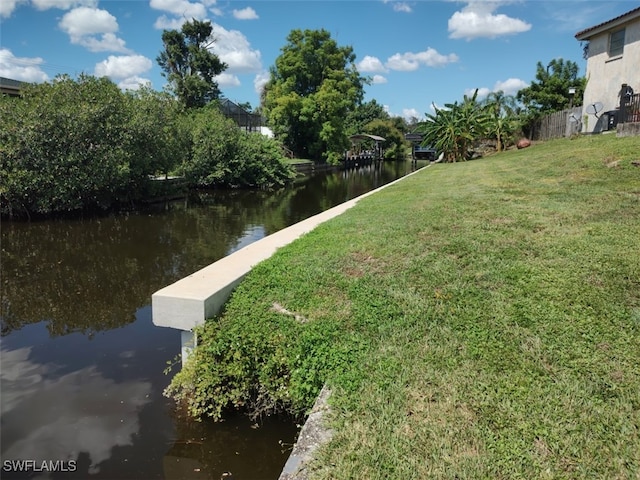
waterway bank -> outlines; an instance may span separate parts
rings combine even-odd
[[[195,400],[207,401],[206,392],[233,381],[239,388],[263,393],[255,408],[310,408],[324,383],[332,389],[330,424],[335,434],[326,448],[321,448],[310,470],[318,478],[424,478],[442,476],[474,478],[514,474],[530,478],[545,470],[562,477],[568,463],[603,477],[633,475],[640,445],[634,431],[623,426],[636,421],[640,387],[638,314],[637,277],[640,258],[634,254],[640,234],[636,195],[637,171],[632,165],[638,146],[636,139],[608,144],[604,138],[582,139],[538,145],[533,150],[509,152],[476,162],[434,166],[359,202],[355,207],[310,232],[252,270],[227,303],[226,311],[202,330],[205,348],[195,351],[192,370],[206,390],[193,393]],[[221,401],[248,405],[245,399],[223,390]],[[602,163],[610,155],[618,159],[615,170]],[[615,394],[601,386],[615,378]],[[236,350],[251,352],[250,358],[236,358]],[[216,371],[198,369],[197,364],[216,365]],[[231,372],[243,372],[243,383]]]
[[[76,476],[101,478],[218,478],[226,469],[239,478],[276,478],[287,458],[299,427],[291,417],[271,417],[253,422],[243,416],[231,417],[221,424],[191,422],[161,393],[173,376],[162,371],[180,352],[180,332],[154,326],[151,320],[151,293],[261,238],[412,171],[412,165],[390,163],[377,168],[325,173],[308,177],[287,188],[274,191],[221,190],[196,193],[184,200],[164,203],[144,211],[105,216],[23,222],[2,221],[0,232],[2,274],[0,294],[2,402],[1,459],[29,458],[37,460],[79,459]],[[79,431],[92,441],[80,441]]]

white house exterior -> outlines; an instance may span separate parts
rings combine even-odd
[[[597,133],[615,126],[619,119],[621,92],[625,109],[629,101],[631,93],[640,94],[640,6],[620,16],[576,33],[575,38],[582,42],[588,42],[587,51],[587,82],[584,94],[583,113],[583,133]],[[624,117],[636,122],[635,117]],[[594,105],[597,113],[593,115]],[[637,94],[633,100],[640,98]]]

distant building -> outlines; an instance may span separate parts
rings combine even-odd
[[[629,123],[640,122],[640,6],[624,14],[579,32],[574,37],[581,42],[588,42],[585,48],[585,54],[587,61],[587,81],[583,102],[583,133],[595,133],[616,128],[619,123]]]
[[[25,82],[23,82],[3,77],[0,77],[0,94],[12,96],[20,96],[20,91]]]
[[[261,115],[254,113],[248,111],[244,108],[226,98],[221,98],[219,101],[220,107],[224,115],[228,118],[232,119],[242,129],[248,132],[260,132],[263,125],[263,120]]]

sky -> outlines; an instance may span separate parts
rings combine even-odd
[[[558,57],[576,62],[584,76],[586,66],[580,43],[574,37],[577,32],[608,20],[640,6],[638,1],[546,0],[437,0],[199,0],[0,0],[0,76],[30,82],[52,81],[59,73],[75,77],[81,73],[109,77],[123,89],[134,89],[147,82],[154,90],[162,90],[167,83],[155,59],[162,49],[161,35],[164,29],[180,29],[183,22],[192,18],[211,21],[215,40],[212,49],[229,67],[217,80],[223,96],[235,102],[259,106],[260,92],[292,29],[326,29],[340,46],[351,46],[356,56],[355,63],[360,73],[371,79],[365,90],[365,100],[376,100],[392,115],[421,119],[436,108],[461,99],[478,89],[479,99],[498,89],[512,95],[535,79],[537,61],[545,65]]]

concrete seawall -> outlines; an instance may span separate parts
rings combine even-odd
[[[341,214],[355,205],[359,200],[396,183],[417,172],[413,172],[408,175],[304,220],[257,241],[178,281],[152,294],[152,313],[153,323],[157,326],[167,327],[190,331],[218,313],[234,289],[254,266],[272,256],[276,250],[292,242],[312,230],[320,224]]]

